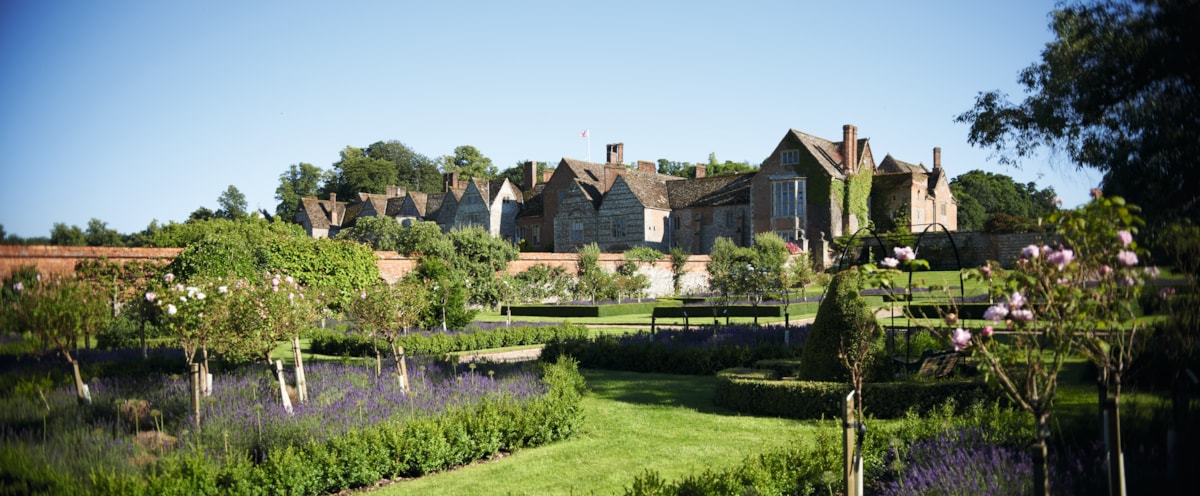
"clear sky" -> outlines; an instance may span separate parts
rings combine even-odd
[[[1084,202],[1101,175],[1077,171],[1065,156],[1034,160],[1020,170],[1004,167],[967,143],[967,125],[953,123],[954,116],[970,108],[979,91],[1000,89],[1019,99],[1018,72],[1036,61],[1051,35],[1047,26],[1054,0],[895,2],[733,1],[344,1],[115,1],[3,0],[0,9],[0,226],[22,237],[47,236],[56,221],[82,227],[95,217],[124,234],[142,230],[152,221],[182,221],[201,205],[216,210],[218,197],[231,184],[245,194],[249,208],[274,211],[279,176],[292,164],[307,162],[328,170],[342,148],[395,139],[430,157],[451,154],[458,145],[474,145],[501,170],[527,159],[556,163],[561,157],[587,159],[589,142],[578,134],[590,129],[591,158],[600,162],[606,143],[624,142],[626,160],[706,161],[711,152],[719,159],[761,163],[790,128],[839,142],[843,124],[855,124],[880,161],[889,153],[901,161],[931,165],[933,147],[941,146],[944,167],[952,177],[978,168],[1053,187],[1070,207]]]

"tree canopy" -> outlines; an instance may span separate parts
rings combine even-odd
[[[310,163],[293,164],[279,177],[280,183],[275,192],[275,199],[280,202],[276,205],[275,215],[285,220],[292,221],[296,218],[299,202],[303,198],[307,196],[316,196],[321,190],[321,184],[326,175],[322,169]]]
[[[991,173],[980,170],[973,170],[951,179],[949,185],[958,205],[958,229],[966,231],[987,229],[989,222],[1000,216],[1005,216],[1023,223],[1036,225],[1038,219],[1044,217],[1057,210],[1055,192],[1053,188],[1038,189],[1034,183],[1020,184],[1007,175]]]
[[[1104,194],[1124,196],[1128,201],[1142,205],[1147,217],[1164,221],[1182,216],[1200,222],[1200,176],[1191,171],[1191,162],[1200,152],[1200,42],[1200,31],[1193,28],[1200,19],[1200,2],[1193,0],[1105,0],[1096,2],[1067,4],[1053,11],[1050,25],[1056,37],[1041,52],[1041,60],[1023,70],[1018,79],[1027,94],[1023,101],[1012,103],[1006,94],[996,90],[979,93],[973,108],[957,116],[956,121],[970,125],[969,143],[992,150],[1002,163],[1018,165],[1041,149],[1064,152],[1079,166],[1102,170]]]
[[[443,169],[447,172],[456,172],[466,178],[476,178],[491,179],[497,177],[497,170],[491,159],[485,156],[475,147],[468,145],[463,145],[455,148],[453,155],[443,157]]]
[[[247,208],[248,204],[244,194],[237,188],[233,185],[229,185],[227,189],[219,196],[217,201],[219,208],[215,215],[217,217],[235,220],[241,219],[247,216]]]

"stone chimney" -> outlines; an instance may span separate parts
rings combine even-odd
[[[330,210],[330,225],[340,225],[338,213],[337,194],[336,192],[329,192]]]
[[[607,144],[606,147],[606,164],[623,164],[623,143]]]
[[[843,126],[843,142],[842,146],[843,162],[843,167],[846,173],[853,173],[857,172],[858,159],[857,138],[857,130],[855,126],[848,124]]]
[[[544,183],[548,182],[553,175],[554,171],[555,170],[547,170],[542,172],[540,183]]]
[[[537,165],[536,161],[526,161],[524,165],[523,182],[522,186],[525,191],[531,190],[538,182]]]
[[[641,172],[652,173],[656,173],[656,163],[648,161],[639,160],[637,162],[637,170]]]
[[[693,177],[697,179],[706,177],[706,166],[698,162],[695,166]]]
[[[387,197],[394,197],[399,196],[399,190],[398,186],[394,185],[386,185],[385,188],[385,192]]]
[[[933,147],[933,168],[936,169],[941,168],[941,151],[940,147]]]

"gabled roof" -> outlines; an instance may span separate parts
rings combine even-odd
[[[584,183],[593,185],[595,190],[599,191],[603,188],[604,182],[605,165],[563,157],[559,165],[565,165],[573,172],[576,180]]]
[[[898,160],[893,157],[888,153],[880,163],[876,170],[876,174],[895,174],[899,173],[906,174],[912,174],[916,173],[923,174],[927,174],[930,172],[922,165],[916,165]]]
[[[517,216],[518,218],[535,217],[539,217],[544,216],[544,195],[545,183],[539,183],[532,189],[524,193],[523,206]]]
[[[389,196],[384,194],[360,193],[358,195],[359,202],[365,204],[370,204],[371,208],[377,215],[392,216],[398,211],[403,200],[403,196]]]
[[[438,193],[434,194],[427,194],[425,202],[425,208],[423,216],[426,220],[436,220],[443,205],[446,194],[444,193]]]
[[[348,204],[345,208],[344,214],[341,218],[341,226],[346,227],[354,225],[358,217],[362,210],[364,203],[358,202]]]
[[[406,197],[406,202],[411,202],[419,217],[423,217],[426,215],[428,200],[428,196],[426,193],[418,191],[409,191]]]
[[[739,204],[750,204],[750,183],[758,172],[750,172],[741,174],[724,175],[678,181],[671,181],[666,184],[670,208],[675,209],[705,206],[721,206]]]
[[[485,204],[490,204],[491,200],[491,190],[489,181],[483,178],[470,178],[468,186],[463,191],[464,196],[467,188],[468,190],[471,184],[473,184],[481,197],[481,201]],[[457,197],[461,200],[461,195]]]
[[[789,132],[799,141],[806,150],[831,176],[837,179],[845,179],[845,173],[847,169],[846,160],[841,151],[843,142],[834,142],[793,129]],[[865,155],[869,138],[858,138],[857,145],[858,157],[852,157],[851,163],[859,163]]]
[[[328,200],[319,200],[314,196],[301,198],[301,209],[308,218],[312,227],[326,229],[330,228],[330,220],[335,212],[338,213],[341,218],[345,219],[347,203],[343,202],[336,202]]]
[[[595,209],[599,209],[602,197],[598,184],[588,181],[584,181],[576,178],[573,183],[581,192],[586,199],[590,201]]]

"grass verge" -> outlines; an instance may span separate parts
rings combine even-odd
[[[713,377],[704,377],[583,370],[590,389],[584,399],[585,422],[581,435],[570,440],[519,452],[505,458],[399,483],[374,491],[373,495],[424,495],[619,494],[645,469],[655,470],[668,479],[679,478],[704,469],[732,467],[748,456],[813,435],[816,423],[743,416],[712,406]]]

